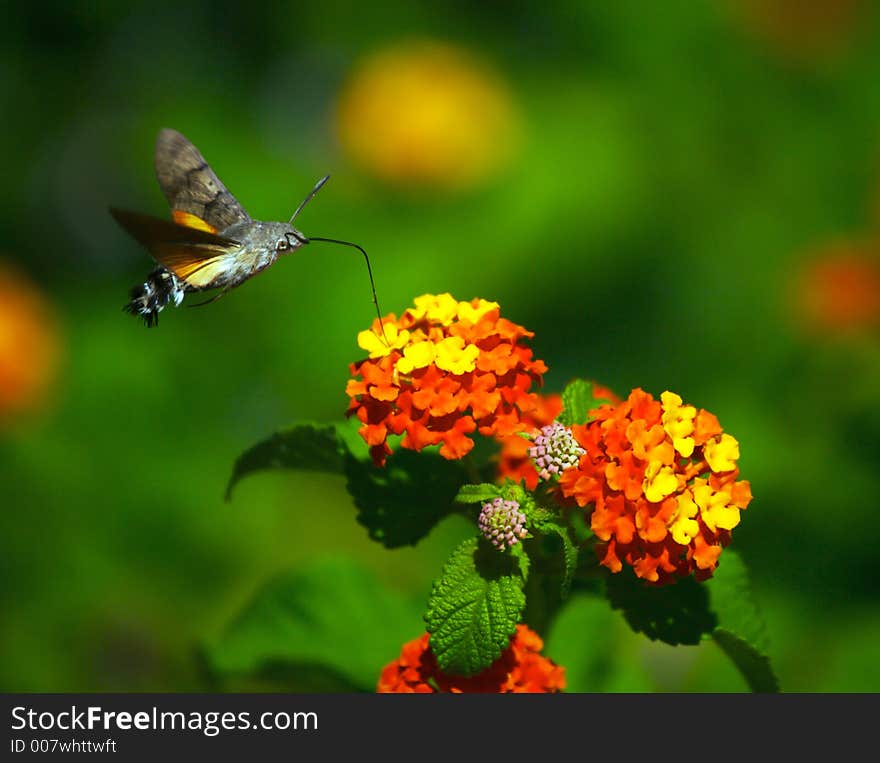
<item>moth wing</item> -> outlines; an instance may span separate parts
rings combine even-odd
[[[173,248],[163,246],[153,255],[161,264],[176,275],[179,279],[194,289],[205,289],[212,288],[217,278],[228,271],[235,262],[235,255],[228,252],[216,254],[206,257],[204,249],[196,249],[178,246]]]
[[[202,220],[215,230],[223,230],[236,223],[250,221],[250,217],[241,205],[222,183],[197,148],[184,136],[175,130],[166,128],[160,131],[155,149],[155,166],[158,182],[173,212],[187,213]]]
[[[191,287],[199,289],[209,288],[214,279],[232,264],[241,245],[236,241],[197,227],[190,227],[142,214],[110,207],[110,212],[120,225],[149,250],[154,259]]]

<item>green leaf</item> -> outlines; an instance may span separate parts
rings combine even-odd
[[[760,651],[752,645],[724,628],[719,627],[712,633],[712,638],[730,658],[741,672],[753,692],[775,693],[780,691],[778,679],[773,670],[768,656]]]
[[[722,555],[714,575],[705,584],[708,591],[712,609],[717,614],[718,626],[710,635],[738,667],[753,691],[764,692],[779,691],[779,683],[767,655],[767,637],[765,623],[754,601],[745,564],[734,551],[727,549]]]
[[[518,543],[509,548],[509,554],[516,560],[521,577],[525,582],[528,578],[531,562],[530,558],[522,543]]]
[[[733,661],[753,691],[778,691],[779,685],[766,653],[767,638],[764,622],[753,600],[745,565],[734,551],[726,549],[712,578],[702,584],[690,577],[673,584],[659,587],[651,586],[640,580],[628,569],[607,578],[606,593],[613,607],[621,610],[632,629],[643,633],[653,640],[661,640],[670,644],[696,644],[705,639],[713,639]]]
[[[577,567],[578,555],[578,549],[572,541],[568,532],[565,528],[560,528],[558,535],[562,539],[563,545],[564,574],[561,586],[561,595],[563,599],[567,598],[570,592],[572,580]]]
[[[272,469],[296,469],[335,473],[342,473],[344,448],[337,434],[336,425],[304,422],[275,434],[245,451],[236,461],[226,491],[226,500],[230,499],[233,489],[240,480],[254,472]]]
[[[767,646],[766,626],[754,600],[745,564],[736,552],[727,548],[722,554],[713,576],[705,584],[709,594],[712,608],[717,614],[720,627],[725,629],[750,643],[760,650],[766,650]]]
[[[510,554],[502,554],[477,537],[463,542],[453,553],[447,562],[440,578],[434,583],[425,617],[432,650],[442,671],[450,674],[467,676],[476,674],[489,667],[508,646],[525,604],[524,581],[519,560]]]
[[[492,501],[495,498],[501,496],[503,490],[497,485],[486,483],[479,484],[465,484],[459,490],[454,500],[459,503],[480,503]]]
[[[364,690],[374,690],[381,668],[399,655],[402,644],[418,636],[422,628],[418,606],[382,585],[369,569],[346,559],[320,561],[305,568],[282,575],[260,590],[217,640],[206,647],[205,656],[212,672],[224,679],[282,674],[296,687],[317,673],[326,672],[336,676],[338,685],[346,683]]]
[[[565,599],[569,594],[573,577],[577,567],[578,557],[578,548],[573,542],[567,528],[554,519],[542,519],[534,523],[534,528],[543,533],[552,533],[558,536],[562,544],[563,568],[561,586],[561,598]]]
[[[383,468],[377,468],[369,461],[361,461],[352,457],[346,458],[344,464],[348,489],[358,509],[358,520],[368,531],[370,537],[388,548],[396,548],[417,543],[443,518],[457,510],[455,500],[461,485],[467,481],[467,474],[460,462],[446,460],[436,452],[427,450],[417,453],[407,450],[401,450],[394,453]]]
[[[563,410],[559,417],[559,421],[566,426],[587,423],[589,417],[588,413],[591,408],[595,407],[595,401],[593,397],[592,383],[581,379],[576,379],[568,384],[562,392]]]
[[[640,579],[627,567],[619,573],[610,575],[606,579],[606,594],[613,608],[621,610],[627,622],[634,631],[643,633],[652,640],[660,640],[673,645],[682,644],[698,644],[704,636],[710,634],[718,624],[717,615],[710,610],[708,590],[690,576],[673,584],[661,586],[650,586]]]

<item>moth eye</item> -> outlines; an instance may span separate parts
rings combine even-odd
[[[285,239],[279,239],[276,245],[276,251],[283,251],[289,248],[289,242]]]

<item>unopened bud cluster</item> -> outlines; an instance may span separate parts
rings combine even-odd
[[[479,528],[484,537],[500,550],[513,546],[527,535],[525,514],[521,511],[519,503],[514,500],[506,500],[499,497],[490,502],[484,503],[478,521]]]
[[[529,456],[537,468],[540,478],[546,480],[553,476],[557,476],[567,469],[576,466],[585,451],[578,443],[572,435],[571,429],[557,422],[541,427],[540,433],[533,438],[534,445],[529,448]]]

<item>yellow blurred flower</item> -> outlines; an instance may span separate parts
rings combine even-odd
[[[25,276],[0,262],[0,421],[16,412],[37,407],[42,403],[48,388],[55,375],[59,353],[59,342],[57,328],[46,300]]]
[[[342,91],[336,113],[337,132],[343,147],[359,165],[385,180],[396,184],[448,188],[470,187],[488,178],[508,163],[519,141],[519,119],[510,93],[505,83],[464,51],[451,45],[427,41],[408,41],[381,51],[361,62]]]

